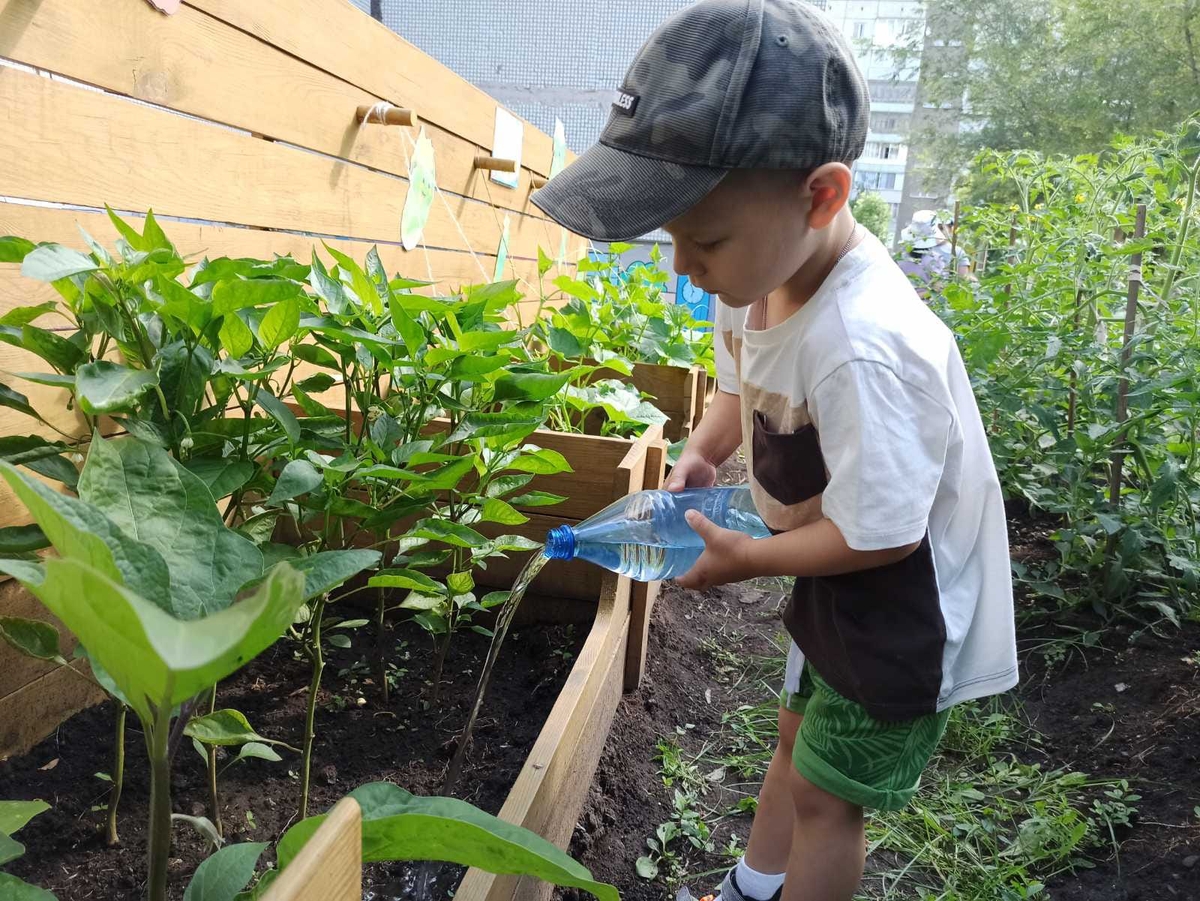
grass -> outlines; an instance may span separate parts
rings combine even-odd
[[[1123,780],[1100,781],[1067,769],[1048,769],[1039,761],[1039,736],[1027,724],[1018,705],[1008,698],[956,706],[938,752],[926,771],[918,797],[902,811],[868,815],[869,860],[859,901],[1020,901],[1046,897],[1045,883],[1058,874],[1089,865],[1088,858],[1118,853],[1120,831],[1135,813],[1138,797]],[[702,737],[684,725],[659,743],[655,757],[664,788],[672,794],[671,814],[647,840],[647,853],[637,864],[643,878],[660,880],[671,893],[682,883],[704,891],[739,856],[777,736],[777,689],[782,679],[787,638],[782,636],[778,656],[744,658],[734,653],[741,636],[729,635],[701,646],[710,662],[710,676],[744,702],[724,712],[718,730]],[[1094,645],[1088,635],[1059,647],[1062,653],[1080,653]]]

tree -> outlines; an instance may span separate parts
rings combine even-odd
[[[980,149],[1025,150],[1073,155],[1103,151],[1116,135],[1148,136],[1159,130],[1171,131],[1200,108],[1200,0],[987,0],[930,0],[930,22],[951,30],[940,45],[934,32],[916,39],[908,52],[923,52],[921,79],[924,105],[959,110],[968,128],[949,134],[918,135],[918,146],[927,146],[926,160],[942,171],[956,171]],[[963,41],[962,53],[929,52],[931,47],[954,45]]]
[[[891,207],[882,196],[875,192],[864,192],[857,195],[850,203],[851,210],[856,220],[886,244],[890,238],[889,233],[891,229]]]

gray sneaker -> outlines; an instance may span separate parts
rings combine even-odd
[[[682,887],[677,894],[676,901],[714,901],[714,898],[718,898],[722,901],[780,901],[782,892],[782,886],[768,899],[753,899],[744,895],[736,883],[735,874],[736,866],[728,871],[721,885],[717,895],[706,895],[698,899],[693,896],[687,887]]]

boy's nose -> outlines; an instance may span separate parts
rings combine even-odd
[[[674,249],[673,268],[677,275],[687,276],[694,279],[698,275],[703,274],[696,262],[686,254],[676,245]]]

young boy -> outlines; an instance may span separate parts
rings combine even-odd
[[[746,854],[720,886],[721,901],[849,901],[861,879],[865,855],[863,808],[896,809],[908,803],[939,740],[952,704],[1009,690],[1017,679],[1010,571],[1002,497],[969,381],[952,335],[922,303],[880,242],[856,224],[849,210],[850,163],[863,152],[869,115],[867,88],[844,39],[822,15],[801,0],[700,0],[667,21],[638,52],[599,142],[532,197],[536,205],[567,228],[596,240],[625,240],[663,226],[674,240],[676,270],[721,299],[715,318],[719,392],[672,472],[671,489],[713,485],[717,467],[742,443],[756,507],[775,535],[756,541],[691,514],[689,521],[705,540],[706,551],[679,583],[695,590],[770,574],[796,577],[783,621],[793,639],[779,716],[780,740],[762,790]]]

